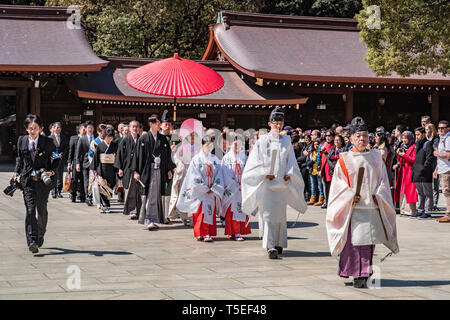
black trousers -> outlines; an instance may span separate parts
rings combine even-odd
[[[82,202],[86,200],[86,195],[84,183],[84,179],[83,172],[77,172],[73,167],[72,172],[72,195],[73,199],[76,199],[77,195],[78,194]]]
[[[331,181],[327,182],[326,179],[327,178],[322,178],[322,183],[324,188],[325,200],[324,202],[327,204],[328,204],[329,195],[331,183]]]
[[[26,238],[28,246],[33,242],[37,244],[39,239],[45,236],[48,217],[47,204],[50,191],[50,188],[46,186],[41,180],[37,181],[30,180],[27,184],[23,191],[23,195],[26,209],[25,228]],[[37,212],[37,218],[36,215],[36,210]]]
[[[56,178],[56,185],[54,189],[52,191],[52,195],[55,195],[61,193],[63,188],[63,179],[65,164],[64,165],[63,161],[60,161],[59,165],[56,171],[55,170]]]
[[[80,172],[83,176],[84,192],[86,199],[92,199],[92,195],[90,195],[88,191],[89,185],[89,173],[90,169],[88,168],[84,168],[82,167]]]

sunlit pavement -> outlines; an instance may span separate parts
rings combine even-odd
[[[379,244],[376,249],[374,260],[376,274],[372,289],[354,289],[350,280],[337,277],[337,262],[329,253],[325,224],[325,209],[311,206],[294,227],[297,215],[292,209],[288,210],[288,246],[279,260],[269,260],[259,238],[256,218],[252,219],[252,234],[243,242],[227,240],[223,227],[218,227],[218,236],[213,244],[194,240],[192,229],[185,227],[178,221],[171,225],[161,225],[158,231],[150,231],[121,213],[122,205],[113,200],[111,214],[102,214],[94,207],[88,207],[84,204],[70,202],[67,194],[61,199],[49,199],[49,219],[44,244],[37,255],[30,254],[26,245],[24,221],[26,212],[21,191],[17,191],[13,198],[0,194],[0,299],[248,299],[450,299],[450,224],[441,224],[433,220],[420,220],[397,217],[400,253],[380,263],[388,250]],[[1,172],[0,185],[2,189],[8,184],[11,173]]]

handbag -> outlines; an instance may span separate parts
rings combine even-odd
[[[73,191],[72,188],[72,180],[71,173],[66,172],[64,175],[63,190],[63,192],[70,193]]]
[[[117,193],[124,192],[123,181],[122,179],[117,179],[116,187],[116,191]]]

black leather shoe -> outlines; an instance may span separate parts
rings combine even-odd
[[[327,208],[327,204],[325,202],[321,207],[322,209],[326,209]]]
[[[63,198],[62,194],[60,193],[58,193],[57,196],[59,198]]]
[[[278,251],[275,249],[270,250],[268,251],[269,259],[278,259]]]
[[[41,248],[44,243],[44,237],[43,237],[39,239],[38,242],[38,247]]]
[[[39,252],[38,247],[38,245],[37,244],[33,242],[33,244],[32,242],[29,246],[29,251],[33,253],[34,254]]]
[[[366,286],[367,278],[363,278],[365,277],[361,278],[355,278],[354,281],[354,288],[366,288]]]
[[[284,248],[277,246],[274,248],[277,250],[278,254],[280,254],[281,255],[283,251],[283,249]]]
[[[55,199],[57,198],[57,195],[56,194],[52,194],[52,198]]]

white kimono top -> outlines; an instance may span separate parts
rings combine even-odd
[[[387,172],[379,150],[372,149],[368,152],[347,152],[339,154],[341,158],[337,163],[331,184],[326,219],[326,223],[329,245],[331,254],[336,257],[341,253],[347,240],[348,228],[351,222],[352,245],[362,245],[383,244],[394,253],[399,253],[396,232],[396,214],[393,204]],[[365,167],[365,172],[360,194],[362,200],[355,205],[352,204],[356,191],[359,167]],[[378,206],[374,201],[372,195],[376,196]],[[341,164],[342,160],[345,167],[344,169]]]
[[[201,203],[204,215],[203,223],[213,224],[214,210],[216,205],[220,212],[220,201],[224,192],[222,171],[220,161],[212,154],[206,155],[201,150],[197,155],[193,157],[188,169],[181,188],[179,198],[176,206],[179,211],[186,212],[190,216],[197,212]],[[206,193],[211,190],[211,194]]]
[[[234,214],[233,219],[237,221],[246,222],[246,214],[242,210],[242,202],[241,187],[242,173],[244,169],[246,161],[246,154],[241,150],[237,155],[232,149],[225,154],[222,160],[222,165],[224,180],[224,193],[222,199],[222,214],[225,215],[230,205],[231,205],[231,210]]]
[[[304,197],[304,182],[300,172],[289,136],[279,135],[279,138],[275,138],[270,132],[268,134],[260,136],[249,155],[246,165],[243,172],[242,183],[242,204],[243,212],[247,214],[256,214],[256,209],[261,210],[263,206],[264,198],[277,196],[281,193],[284,195],[282,203],[275,201],[276,208],[265,208],[275,219],[276,211],[285,212],[287,204],[297,211],[303,213],[308,209]],[[270,171],[272,160],[272,150],[276,150],[276,158],[274,170],[275,179],[271,180],[266,178]],[[290,180],[284,181],[285,174],[289,176]],[[280,211],[278,208],[280,205],[285,207]],[[269,217],[263,217],[263,219],[272,219]]]

